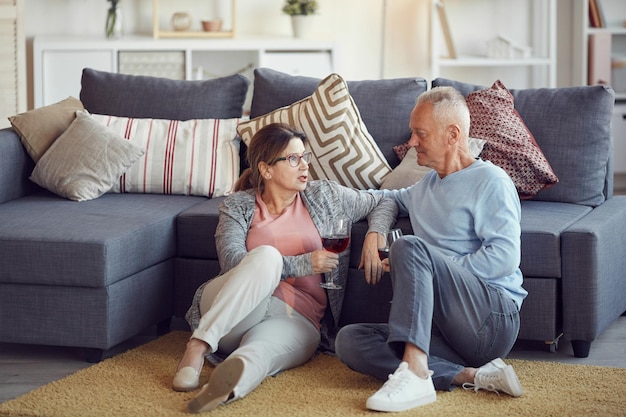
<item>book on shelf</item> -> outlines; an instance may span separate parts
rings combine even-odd
[[[600,3],[600,0],[589,0],[589,16],[590,26],[594,28],[599,28],[606,27],[603,10]]]

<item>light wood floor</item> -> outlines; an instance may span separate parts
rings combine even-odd
[[[64,377],[78,370],[93,365],[84,361],[82,353],[79,349],[45,346],[0,343],[0,402],[14,398],[50,382]],[[520,343],[514,348],[509,357],[517,359],[549,361],[577,364],[586,364],[613,367],[626,368],[626,315],[617,320],[592,343],[590,354],[588,358],[575,358],[572,353],[571,345],[567,342],[561,343],[555,353],[550,353],[546,347],[539,343]],[[118,354],[156,338],[156,329],[150,329],[106,353],[108,357]],[[175,321],[172,326],[173,330],[187,330],[186,323]]]

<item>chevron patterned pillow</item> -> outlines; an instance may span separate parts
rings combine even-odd
[[[304,132],[309,139],[307,147],[314,155],[309,167],[311,179],[327,179],[336,181],[343,185],[360,189],[377,189],[385,176],[392,171],[390,166],[362,120],[358,109],[348,90],[347,84],[338,74],[331,74],[320,83],[312,95],[288,106],[239,124],[237,129],[244,142],[248,145],[254,134],[263,127],[269,124],[279,122],[286,123]]]

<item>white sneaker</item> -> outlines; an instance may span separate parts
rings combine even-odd
[[[436,394],[432,379],[432,371],[429,371],[429,375],[427,379],[420,378],[408,369],[408,362],[402,362],[397,369],[377,392],[366,400],[366,407],[371,410],[389,412],[396,412],[403,411],[436,401]]]
[[[502,392],[517,398],[523,394],[523,390],[516,374],[512,366],[506,364],[502,359],[498,358],[479,368],[475,376],[474,383],[463,383],[463,389],[473,389],[477,392],[480,388],[497,393]]]

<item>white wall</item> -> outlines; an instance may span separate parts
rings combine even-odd
[[[381,77],[381,50],[383,19],[383,5],[387,2],[386,41],[384,77],[413,76],[428,76],[428,22],[429,0],[346,0],[318,0],[320,5],[319,12],[315,17],[315,37],[335,39],[340,49],[340,67],[336,69],[347,79],[375,79]],[[25,30],[27,38],[39,35],[102,35],[109,2],[105,0],[25,0]],[[290,20],[281,10],[284,0],[237,0],[237,33],[285,36],[292,36]],[[121,0],[126,32],[150,36],[152,29],[152,0]],[[184,12],[189,0],[176,0],[176,6]]]
[[[318,0],[320,7],[318,15],[312,18],[316,20],[314,37],[334,39],[338,44],[340,60],[336,69],[344,78],[352,80],[404,77],[422,77],[431,80],[429,57],[429,24],[430,0]],[[106,13],[110,3],[105,0],[24,0],[25,30],[27,38],[39,35],[48,35],[103,36]],[[283,0],[237,0],[237,32],[243,34],[256,34],[292,37],[290,18],[282,13]],[[152,36],[152,0],[121,0],[126,33]],[[564,48],[559,48],[559,85],[568,85],[570,77],[569,27],[560,30],[559,42],[564,41]],[[471,33],[479,28],[489,26],[492,19],[484,16],[476,16],[465,20],[467,27],[452,27],[453,34]],[[571,16],[571,0],[558,0],[560,26]],[[191,1],[201,5],[208,0],[176,0],[175,4],[183,12]],[[504,25],[508,17],[504,15],[499,24]],[[386,17],[383,24],[383,9],[386,4]],[[32,60],[29,56],[30,73],[32,74]],[[459,46],[464,43],[460,37]]]

